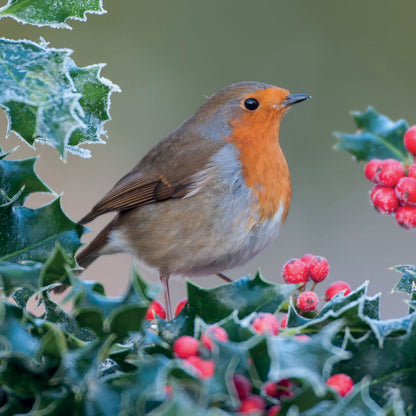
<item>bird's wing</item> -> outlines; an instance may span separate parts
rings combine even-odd
[[[122,211],[137,207],[141,205],[158,202],[171,198],[183,197],[186,193],[193,180],[191,177],[174,180],[167,178],[160,174],[156,176],[150,176],[131,173],[127,175],[112,188],[93,208],[90,212],[78,222],[84,224],[94,219],[98,216],[111,211]]]
[[[78,222],[84,224],[107,212],[122,211],[128,210],[142,205],[160,202],[172,198],[181,198],[186,195],[194,183],[196,174],[205,167],[209,160],[223,145],[206,140],[199,144],[199,151],[195,152],[191,141],[181,142],[176,147],[174,137],[167,141],[162,141],[156,146],[141,160],[137,166],[120,180],[92,209],[92,210]]]

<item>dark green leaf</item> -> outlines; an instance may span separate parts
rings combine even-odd
[[[365,112],[361,113],[357,112],[353,113],[353,117],[358,129],[357,134],[348,134],[337,132],[335,134],[339,141],[335,148],[341,150],[345,150],[353,154],[358,161],[362,160],[367,161],[375,158],[384,159],[391,158],[399,160],[400,162],[411,163],[411,159],[403,144],[403,140],[404,134],[408,128],[408,124],[403,120],[393,122],[385,116],[376,112],[373,108],[369,107]]]
[[[68,0],[59,1],[53,0],[8,0],[8,3],[0,9],[0,13],[1,17],[11,17],[19,22],[32,24],[38,26],[50,26],[56,28],[63,28],[72,29],[66,22],[67,19],[86,21],[86,13],[99,14],[104,14],[105,10],[102,7],[102,0],[76,0],[78,1]]]
[[[367,376],[371,377],[370,390],[370,395],[379,405],[384,406],[390,398],[399,397],[403,399],[406,408],[416,408],[416,357],[414,353],[416,346],[415,318],[414,317],[405,335],[390,336],[385,339],[382,348],[380,348],[378,339],[370,332],[359,338],[354,338],[353,334],[347,332],[344,344],[346,350],[351,353],[351,358],[335,364],[334,373],[342,372],[348,374],[356,382]]]
[[[22,205],[27,197],[32,193],[37,192],[52,192],[40,179],[35,172],[34,167],[37,158],[33,158],[21,160],[6,160],[2,157],[0,157],[0,206],[9,202],[17,193],[19,196],[15,203]],[[0,156],[6,156],[0,149]]]
[[[234,282],[210,289],[203,288],[199,287],[188,281],[187,286],[188,291],[189,307],[192,312],[199,316],[207,323],[214,323],[230,315],[235,310],[239,310],[239,317],[244,317],[254,312],[267,312],[274,313],[282,304],[292,292],[296,289],[296,285],[278,285],[264,281],[259,272],[252,281],[247,275]]]
[[[48,259],[56,244],[59,243],[67,255],[73,258],[74,254],[81,244],[80,238],[84,231],[84,227],[75,223],[65,215],[61,208],[60,197],[48,204],[37,209],[32,209],[24,207],[11,205],[0,207],[0,261],[17,262],[29,260],[37,262],[44,262]]]

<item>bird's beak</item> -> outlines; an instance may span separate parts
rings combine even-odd
[[[306,94],[290,94],[280,103],[280,107],[283,108],[289,107],[295,104],[311,98],[312,97]]]

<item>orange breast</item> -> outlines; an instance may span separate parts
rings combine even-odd
[[[262,222],[273,217],[283,203],[283,210],[282,224],[285,220],[289,209],[291,197],[291,184],[288,166],[278,141],[280,119],[276,120],[276,114],[271,112],[261,112],[253,121],[253,114],[244,115],[232,125],[233,132],[227,140],[233,143],[239,151],[239,156],[242,166],[243,174],[246,184],[256,195],[258,203],[258,213]]]

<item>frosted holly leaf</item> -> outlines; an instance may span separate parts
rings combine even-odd
[[[65,22],[69,19],[84,21],[87,20],[86,14],[88,13],[101,15],[106,13],[102,6],[102,0],[12,0],[8,0],[8,3],[0,9],[0,18],[5,17],[9,17],[13,18],[19,22],[31,24],[38,26],[48,26],[56,28],[60,28],[73,29]]]
[[[104,124],[109,118],[110,96],[112,92],[120,91],[118,87],[99,75],[103,64],[79,68],[70,57],[72,51],[68,49],[59,49],[49,48],[45,42],[38,44],[28,41],[16,41],[0,38],[0,106],[5,109],[9,121],[8,132],[12,131],[31,145],[38,141],[55,147],[64,159],[67,151],[88,157],[89,151],[78,147],[82,143],[102,142],[101,136],[105,134]]]

